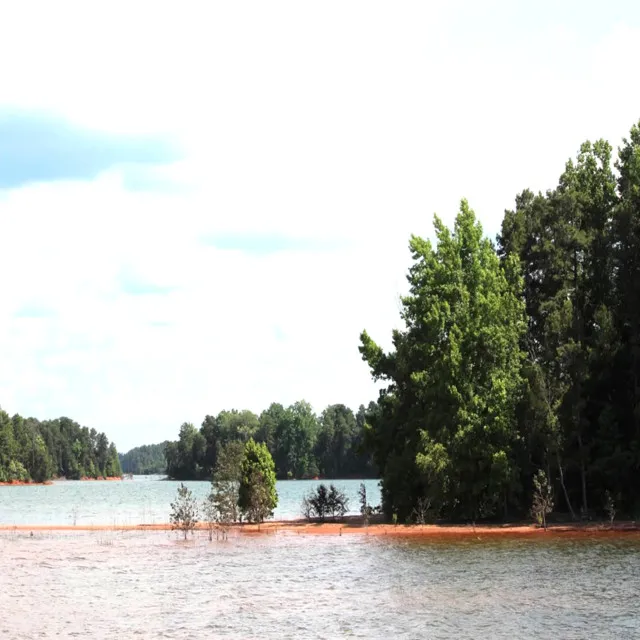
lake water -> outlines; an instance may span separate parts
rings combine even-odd
[[[169,522],[170,504],[175,498],[179,482],[162,480],[162,476],[134,476],[133,480],[111,481],[58,481],[46,486],[28,486],[0,487],[0,524],[54,524],[61,525],[78,524],[126,525],[133,524],[159,524]],[[321,481],[293,480],[277,482],[278,505],[273,515],[277,519],[295,519],[300,517],[300,507],[303,496],[310,490],[315,488]],[[350,513],[359,513],[358,489],[362,480],[324,480],[326,484],[333,483],[349,497]],[[380,501],[380,491],[377,480],[365,480],[369,503],[376,506]],[[210,490],[210,482],[185,482],[199,500],[203,500]]]
[[[340,536],[285,533],[254,535],[233,534],[227,542],[208,542],[201,531],[193,540],[182,542],[171,532],[34,532],[0,532],[0,637],[4,640],[69,637],[158,639],[235,638],[247,639],[436,638],[441,640],[550,638],[635,640],[640,637],[640,538],[556,538],[544,535],[526,539],[405,540],[356,534]]]

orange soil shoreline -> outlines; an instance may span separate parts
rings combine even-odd
[[[49,480],[41,483],[29,481],[20,481],[0,482],[0,487],[21,486],[45,486],[54,484],[52,480]]]
[[[44,482],[22,481],[14,481],[16,480],[8,482],[0,482],[0,487],[17,486],[48,486],[53,484],[55,480],[48,480]],[[100,477],[95,478],[83,477],[78,480],[68,480],[65,478],[55,478],[56,481],[67,481],[71,482],[84,481],[110,481],[123,480],[123,477]]]
[[[512,537],[516,538],[542,536],[560,536],[564,537],[593,536],[616,537],[630,535],[640,536],[640,524],[633,522],[616,523],[612,526],[601,524],[575,524],[553,525],[546,530],[537,526],[528,524],[472,526],[468,525],[408,525],[372,524],[367,527],[357,524],[340,522],[310,523],[303,521],[269,521],[259,526],[252,524],[237,524],[232,526],[232,530],[245,534],[289,533],[319,535],[331,535],[356,534],[377,536],[428,538],[449,538]],[[0,531],[171,531],[171,524],[118,525],[0,525]],[[198,523],[197,530],[203,530],[207,528],[205,523]]]

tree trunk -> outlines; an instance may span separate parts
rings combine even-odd
[[[566,503],[569,509],[571,514],[572,520],[576,520],[575,513],[571,504],[566,487],[564,480],[564,475],[559,453],[560,452],[556,451],[557,461],[560,476],[560,480],[564,495]]]
[[[578,430],[578,441],[580,453],[580,471],[581,477],[582,499],[582,505],[583,517],[587,517],[588,508],[587,495],[586,475],[585,458],[584,454],[582,438],[580,433]]]
[[[588,507],[587,499],[586,476],[585,453],[582,438],[581,430],[582,426],[579,408],[582,395],[582,379],[583,373],[582,366],[579,366],[574,383],[575,387],[573,405],[573,420],[579,446],[580,466],[582,497],[582,510],[583,517],[587,517]],[[578,252],[574,248],[574,293],[575,299],[573,307],[574,311],[574,331],[577,341],[580,346],[580,358],[579,363],[582,365],[582,359],[584,348],[584,326],[583,301],[578,293]]]

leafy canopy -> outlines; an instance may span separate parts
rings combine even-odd
[[[239,488],[238,505],[251,522],[262,522],[266,517],[271,517],[278,501],[274,461],[268,449],[264,443],[257,443],[251,438],[246,443],[244,449],[244,456],[241,466],[241,476]]]
[[[482,228],[464,199],[452,232],[435,216],[436,247],[430,241],[412,235],[410,244],[413,260],[408,277],[410,292],[402,301],[403,331],[393,331],[394,352],[386,353],[363,331],[360,352],[369,365],[374,379],[386,381],[389,385],[380,394],[378,415],[371,415],[370,436],[382,474],[383,506],[388,516],[395,512],[407,519],[420,498],[429,494],[437,512],[452,517],[475,517],[490,514],[517,488],[511,453],[517,440],[514,410],[521,390],[521,370],[523,355],[519,344],[526,327],[517,260],[509,260],[502,265],[490,241],[482,236]]]

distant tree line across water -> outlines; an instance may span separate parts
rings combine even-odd
[[[321,477],[340,478],[357,478],[378,477],[372,457],[364,448],[364,426],[366,410],[362,405],[356,414],[343,404],[330,405],[318,417],[308,402],[300,401],[288,407],[273,403],[259,415],[247,410],[222,411],[216,416],[207,415],[199,429],[190,423],[184,423],[180,428],[178,440],[154,446],[164,448],[167,476],[178,480],[211,479],[221,447],[231,442],[247,443],[252,437],[256,442],[265,444],[275,463],[275,472],[278,479],[295,479]],[[136,459],[144,453],[134,450]],[[153,449],[154,461],[159,449]],[[375,412],[375,405],[371,404],[370,411]]]
[[[452,230],[435,217],[435,242],[412,236],[410,243],[413,261],[408,274],[409,294],[402,298],[403,329],[393,332],[393,351],[385,352],[363,331],[359,348],[375,380],[384,382],[375,411],[366,414],[366,438],[381,472],[383,508],[388,518],[464,520],[521,516],[532,510],[542,523],[553,508],[573,518],[589,518],[618,513],[640,517],[640,125],[634,126],[613,160],[611,146],[604,140],[583,143],[576,159],[568,161],[555,189],[536,194],[526,190],[517,196],[515,209],[506,212],[496,244],[487,239],[467,202],[463,200]]]
[[[119,456],[123,474],[143,475],[166,474],[165,446],[169,443],[166,441],[158,444],[144,445],[133,448],[124,454],[120,453]]]
[[[34,418],[24,418],[17,414],[11,417],[4,411],[0,409],[0,482],[43,482],[55,477],[64,477],[71,479],[106,477],[117,477],[122,475],[117,450],[104,434],[80,425],[69,418],[63,417],[58,419],[41,421]]]

